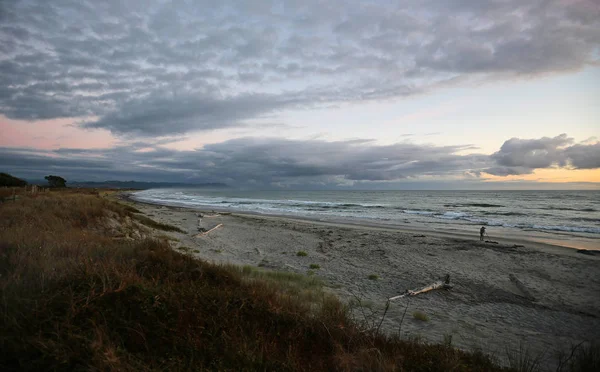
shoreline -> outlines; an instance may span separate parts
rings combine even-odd
[[[242,216],[255,216],[265,218],[285,219],[293,221],[319,224],[329,226],[353,226],[359,228],[376,229],[384,231],[391,231],[420,234],[425,233],[435,236],[479,241],[478,224],[468,225],[474,228],[472,234],[468,229],[430,227],[426,224],[418,224],[414,223],[410,226],[403,224],[391,224],[372,222],[365,220],[337,218],[316,218],[305,216],[278,214],[269,214],[247,211],[240,211],[232,209],[199,206],[197,207],[174,205],[163,203],[140,200],[136,199],[131,191],[120,193],[120,198],[131,202],[165,207],[204,212],[214,211],[230,213]],[[516,229],[491,226],[487,230],[493,230],[496,234],[491,238],[487,236],[486,240],[501,241],[506,244],[521,245],[528,244],[544,251],[556,253],[571,254],[575,252],[588,251],[593,255],[600,255],[600,238],[596,239],[590,237],[573,240],[571,235],[558,232],[537,232],[529,233]],[[550,234],[563,238],[561,239],[549,237],[542,234]]]
[[[356,319],[363,322],[379,321],[383,315],[387,298],[428,285],[449,274],[454,288],[449,291],[437,291],[392,302],[380,328],[385,332],[436,343],[451,339],[453,346],[466,350],[480,349],[506,362],[506,349],[526,345],[531,355],[540,355],[546,352],[569,352],[570,346],[583,342],[599,341],[600,329],[600,278],[598,267],[600,256],[583,254],[574,249],[510,237],[498,239],[498,244],[480,242],[477,235],[413,229],[401,229],[233,212],[197,217],[207,209],[171,206],[142,202],[120,193],[119,197],[132,203],[149,218],[181,228],[185,233],[169,232],[172,248],[217,264],[249,265],[267,270],[286,271],[319,277],[325,284],[327,289],[347,304],[362,304],[354,310]],[[200,237],[198,227],[208,230],[220,224],[220,228]],[[412,313],[425,313],[427,321],[418,320]],[[548,355],[547,365],[552,366],[554,362]]]

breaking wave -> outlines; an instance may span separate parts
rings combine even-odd
[[[181,191],[155,189],[137,192],[132,196],[141,201],[196,208],[211,208],[245,212],[302,216],[317,218],[341,218],[378,220],[402,223],[414,221],[420,223],[483,225],[532,230],[600,234],[600,217],[588,213],[597,211],[594,198],[588,198],[577,204],[566,206],[557,205],[548,198],[544,205],[544,197],[537,194],[524,194],[516,199],[514,194],[499,195],[495,193],[486,197],[498,199],[499,203],[465,202],[456,203],[453,199],[457,196],[464,198],[464,194],[444,197],[429,193],[416,195],[409,193],[388,194],[373,192],[334,193],[318,192],[310,194],[292,191],[283,193],[255,192],[237,192],[233,195],[209,193],[195,190]],[[588,200],[592,205],[584,205]]]

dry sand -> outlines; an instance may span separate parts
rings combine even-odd
[[[449,273],[454,287],[451,291],[440,290],[392,302],[381,329],[389,333],[401,333],[402,337],[416,337],[429,342],[440,343],[452,336],[452,345],[465,349],[480,349],[505,361],[507,348],[516,349],[523,347],[533,355],[544,354],[545,364],[551,366],[556,351],[568,352],[571,346],[586,341],[600,341],[600,256],[580,253],[572,249],[513,239],[497,239],[499,244],[480,242],[475,231],[473,237],[434,235],[420,231],[401,231],[392,229],[327,223],[278,217],[235,214],[201,218],[201,227],[208,229],[221,223],[223,227],[198,238],[199,210],[136,203],[136,207],[155,220],[180,227],[188,233],[168,233],[180,241],[173,243],[175,248],[184,246],[192,249],[192,254],[211,262],[253,265],[275,270],[309,273],[309,264],[317,264],[321,268],[314,271],[343,302],[353,302],[359,297],[365,306],[364,313],[358,309],[354,313],[360,322],[374,312],[374,319],[379,320],[387,298],[427,285]],[[428,321],[417,320],[412,314],[417,311],[427,314]],[[307,257],[296,256],[297,251],[306,251]],[[370,275],[378,275],[378,280],[369,279]]]

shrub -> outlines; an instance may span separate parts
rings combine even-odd
[[[310,264],[309,267],[311,269],[320,269],[320,265],[316,264]]]
[[[304,257],[308,255],[305,251],[298,251],[296,255],[300,257]]]
[[[419,311],[415,311],[414,313],[413,311],[413,318],[417,320],[423,321],[427,321],[429,320],[428,316],[424,313]]]
[[[375,274],[370,274],[368,277],[369,280],[378,280],[379,278],[379,276]]]

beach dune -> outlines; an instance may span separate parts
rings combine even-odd
[[[209,211],[136,203],[136,208],[157,221],[178,226],[187,233],[168,233],[175,239],[172,243],[174,249],[183,249],[201,258],[212,262],[257,266],[267,269],[316,275],[326,283],[327,288],[353,307],[356,320],[368,322],[381,319],[387,298],[430,284],[448,274],[453,285],[452,291],[438,290],[392,302],[380,328],[386,332],[435,343],[446,342],[463,349],[480,349],[503,360],[511,349],[525,349],[532,355],[540,355],[550,364],[558,353],[568,353],[571,347],[582,342],[598,341],[600,334],[600,257],[594,254],[583,254],[574,249],[559,247],[532,241],[498,237],[496,243],[480,242],[476,231],[470,236],[320,222],[279,217],[238,214],[213,214]],[[221,224],[220,228],[197,238],[199,228],[204,231]]]

